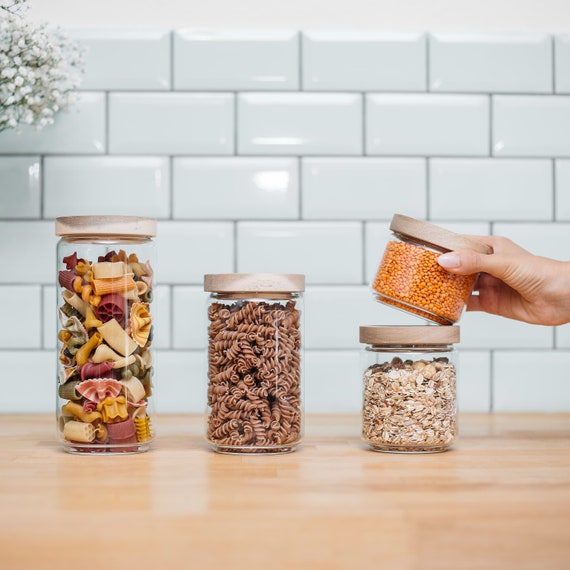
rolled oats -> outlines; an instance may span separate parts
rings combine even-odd
[[[457,437],[456,408],[456,367],[445,357],[440,357],[429,360],[405,360],[395,357],[391,361],[369,366],[364,372],[363,437],[374,449],[390,451],[438,451],[448,448]]]

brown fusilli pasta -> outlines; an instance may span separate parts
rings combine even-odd
[[[238,300],[229,303],[217,302],[211,304],[208,311],[210,324],[208,330],[209,335],[208,400],[209,409],[207,438],[211,443],[226,451],[256,452],[284,450],[299,442],[301,435],[300,349],[301,345],[300,314],[293,300],[284,304],[276,302]]]

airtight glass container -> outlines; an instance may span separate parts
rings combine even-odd
[[[382,259],[371,286],[376,299],[381,302],[417,315],[432,322],[445,325],[453,324],[458,321],[477,279],[477,275],[464,276],[451,274],[436,263],[439,255],[453,250],[468,249],[486,254],[492,253],[491,248],[479,241],[447,230],[427,222],[396,214],[393,218],[390,226],[394,239],[388,242]]]
[[[302,297],[305,285],[304,275],[292,274],[212,274],[204,276],[204,290],[210,293],[208,304],[208,377],[206,438],[214,450],[221,453],[284,453],[294,451],[301,441],[303,425],[302,370],[303,353],[302,336],[303,320]]]
[[[421,326],[360,326],[360,342],[366,345],[362,352],[361,361],[363,376],[362,438],[374,451],[393,452],[439,452],[447,450],[457,439],[456,400],[456,352],[453,345],[459,341],[459,326],[444,327],[425,325]]]
[[[133,453],[147,451],[153,436],[151,421],[153,411],[152,388],[153,364],[153,278],[155,249],[152,239],[156,232],[155,219],[121,216],[78,216],[56,218],[56,235],[60,236],[57,248],[57,314],[58,318],[57,413],[57,433],[65,451],[73,453]]]

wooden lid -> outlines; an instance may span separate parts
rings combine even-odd
[[[445,229],[430,223],[399,214],[395,214],[389,227],[393,232],[402,236],[406,236],[418,242],[441,249],[452,251],[463,249],[473,250],[485,254],[492,254],[492,248],[482,242]]]
[[[459,326],[416,325],[410,326],[395,326],[380,325],[376,326],[360,326],[360,342],[373,345],[382,345],[386,346],[397,345],[446,345],[459,342],[460,338],[460,330]]]
[[[156,235],[156,220],[151,218],[138,217],[134,216],[112,216],[97,215],[93,216],[82,216],[60,217],[56,218],[56,225],[55,232],[57,236],[129,236],[152,237]]]
[[[305,276],[301,274],[275,274],[253,273],[232,273],[230,274],[208,274],[204,276],[204,290],[210,292],[232,293],[235,292],[300,292],[305,290]]]

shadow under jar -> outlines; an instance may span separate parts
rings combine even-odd
[[[208,381],[207,440],[215,451],[222,453],[284,453],[294,451],[302,437],[302,298],[305,282],[304,275],[284,274],[216,274],[204,276],[204,290],[210,292],[208,307]]]
[[[153,436],[151,422],[153,411],[152,387],[153,365],[152,345],[153,337],[153,315],[151,309],[153,295],[154,245],[152,238],[156,232],[155,219],[126,216],[77,216],[56,218],[56,233],[60,238],[57,247],[58,285],[57,289],[58,345],[57,421],[59,438],[65,451],[73,453],[90,453],[121,454],[148,451]]]
[[[360,342],[367,345],[362,352],[363,387],[362,438],[374,451],[395,452],[438,452],[447,450],[457,438],[456,369],[454,343],[459,342],[459,326],[444,327],[424,325],[420,326],[360,326]]]

